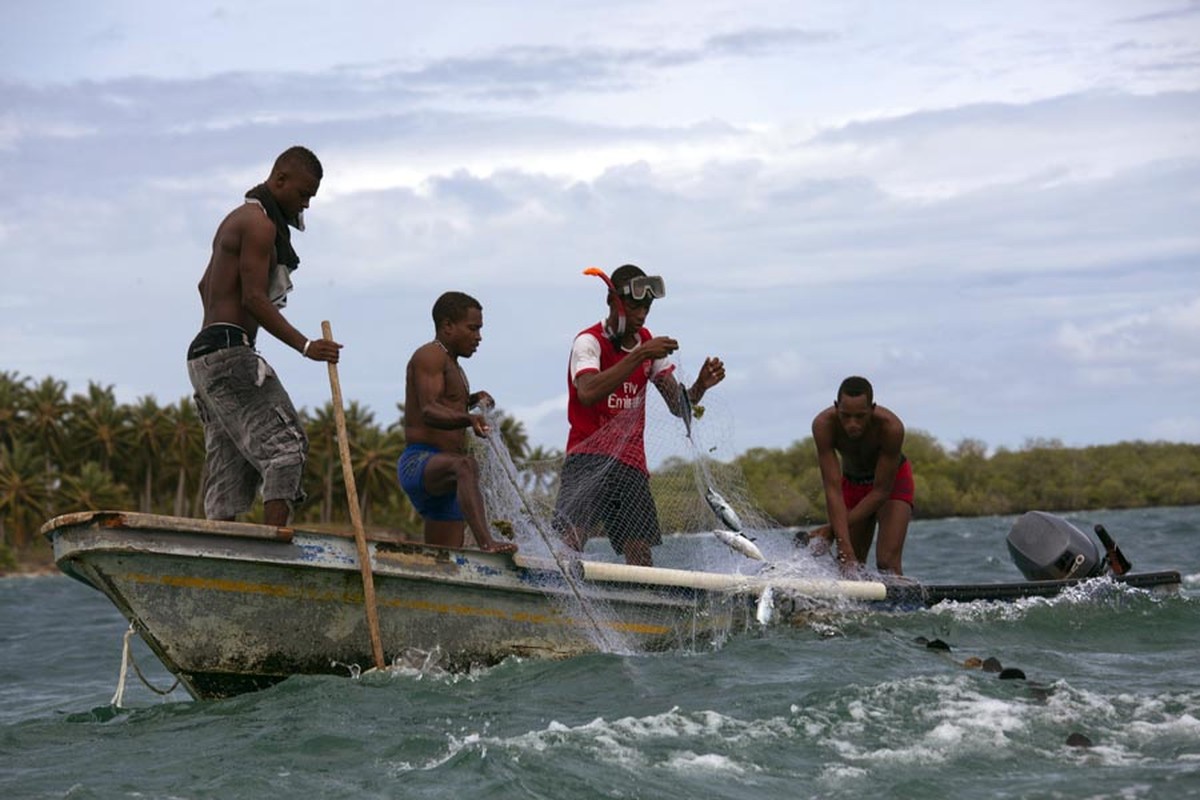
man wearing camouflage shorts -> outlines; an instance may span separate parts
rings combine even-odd
[[[272,368],[253,349],[260,326],[311,360],[337,363],[341,345],[330,340],[308,338],[289,323],[280,312],[292,287],[291,275],[300,261],[291,245],[289,225],[303,231],[302,213],[319,187],[323,171],[315,155],[304,147],[291,147],[278,157],[267,180],[247,192],[245,202],[226,216],[215,234],[211,259],[199,285],[204,311],[203,326],[188,350],[188,370],[205,433],[207,469],[205,512],[209,519],[231,520],[250,510],[261,485],[266,525],[288,526],[293,506],[304,497],[301,485],[308,444],[299,416]]]

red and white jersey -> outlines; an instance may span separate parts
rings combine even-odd
[[[566,453],[598,453],[612,456],[633,467],[647,471],[644,447],[645,404],[646,388],[650,382],[671,372],[675,367],[666,359],[647,360],[630,374],[618,388],[594,405],[584,406],[579,400],[576,381],[580,376],[607,370],[625,358],[628,351],[617,348],[607,334],[606,326],[600,322],[580,332],[574,340],[568,367],[568,418],[570,426]],[[630,412],[620,421],[621,430],[611,430],[599,435],[594,435],[624,412]],[[643,327],[638,333],[640,343],[652,338],[650,331]]]

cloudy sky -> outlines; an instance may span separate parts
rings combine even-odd
[[[342,390],[388,422],[395,418],[407,356],[433,335],[429,307],[443,289],[466,290],[484,303],[484,346],[466,365],[474,387],[488,389],[547,448],[565,443],[565,360],[574,334],[603,316],[603,287],[581,269],[633,262],[665,277],[670,295],[654,307],[649,327],[679,339],[678,369],[693,377],[707,354],[723,356],[730,376],[708,399],[723,456],[798,440],[847,374],[870,377],[880,402],[951,447],[965,437],[1015,449],[1036,436],[1081,446],[1135,439],[1200,442],[1200,2],[1185,0],[876,3],[719,0],[417,3],[367,0],[165,4],[134,0],[5,2],[0,52],[0,369],[64,379],[72,391],[109,383],[126,402],[147,394],[169,403],[189,393],[183,354],[202,316],[196,290],[217,224],[287,145],[305,143],[324,161],[326,177],[295,242],[302,261],[287,316],[313,338],[326,318],[343,344]],[[314,407],[329,400],[327,372],[264,334],[259,344],[300,406]]]

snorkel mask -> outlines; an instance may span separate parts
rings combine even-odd
[[[615,297],[618,315],[618,326],[613,339],[617,345],[624,335],[626,327],[625,299],[637,302],[665,298],[665,282],[661,276],[642,275],[633,277],[618,290],[605,272],[598,267],[588,267],[583,273],[601,278]]]
[[[635,276],[629,282],[622,286],[619,294],[625,297],[629,297],[635,301],[643,301],[648,297],[652,299],[662,299],[665,295],[665,284],[662,276]]]

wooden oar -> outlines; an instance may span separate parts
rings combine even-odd
[[[328,370],[331,387],[342,469],[347,495],[349,510],[354,532],[364,591],[364,603],[375,665],[377,669],[385,669],[385,665],[378,620],[378,613],[370,557],[361,518],[348,441],[341,389],[336,363],[328,362]],[[333,341],[330,321],[322,321],[323,339]]]

